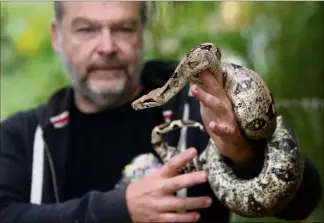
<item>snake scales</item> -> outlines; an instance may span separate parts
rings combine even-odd
[[[285,206],[291,199],[300,185],[302,177],[304,159],[299,150],[299,142],[294,133],[284,121],[282,116],[277,114],[273,97],[267,85],[256,72],[239,65],[221,62],[221,50],[213,43],[203,43],[192,49],[180,62],[170,79],[160,88],[155,89],[133,102],[132,107],[137,110],[160,106],[166,103],[173,97],[189,82],[200,85],[202,83],[199,77],[199,73],[204,70],[208,70],[212,72],[217,80],[223,87],[232,104],[238,123],[244,136],[251,140],[266,140],[266,145],[264,149],[265,157],[263,168],[257,177],[250,179],[241,179],[234,174],[230,166],[226,164],[217,150],[215,143],[210,139],[206,148],[198,157],[184,167],[182,172],[186,173],[199,170],[206,170],[208,174],[208,181],[217,198],[232,211],[242,216],[251,217],[258,217],[271,216]],[[199,128],[204,131],[203,125],[193,121],[175,120],[168,123],[164,123],[152,129],[152,144],[164,163],[178,153],[177,149],[168,145],[161,137],[173,130],[187,126]]]

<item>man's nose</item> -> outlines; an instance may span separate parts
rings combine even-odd
[[[101,37],[99,41],[98,52],[101,54],[111,54],[116,53],[117,49],[115,42],[111,33],[109,30],[106,30],[102,31]]]

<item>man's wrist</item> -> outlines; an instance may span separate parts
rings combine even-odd
[[[223,151],[222,155],[230,159],[236,164],[242,164],[247,163],[251,160],[252,160],[255,155],[255,151],[249,143],[244,139],[240,137],[239,136],[239,140],[234,141],[234,140],[228,143],[223,143],[221,146],[221,151]]]
[[[247,163],[252,160],[255,155],[255,151],[252,148],[248,143],[244,143],[246,144],[241,144],[241,146],[238,146],[232,145],[231,151],[233,151],[231,156],[227,157],[229,158],[236,164],[242,164]]]
[[[233,162],[235,161],[232,158],[222,155],[223,159],[224,162],[233,170],[234,174],[240,178],[245,179],[250,179],[257,176],[261,171],[264,163],[264,151],[260,150],[256,150],[255,149],[253,157],[252,155],[249,159],[242,160],[244,159],[239,159],[240,161]]]

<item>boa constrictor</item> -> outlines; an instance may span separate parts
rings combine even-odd
[[[299,150],[299,142],[294,133],[284,121],[282,116],[277,114],[273,97],[266,83],[261,79],[257,73],[245,67],[230,63],[221,62],[221,50],[213,43],[204,43],[192,49],[180,62],[170,79],[160,88],[155,89],[133,102],[132,107],[136,110],[160,106],[166,103],[180,91],[188,82],[202,85],[199,75],[202,70],[209,70],[223,87],[232,104],[238,123],[244,136],[253,144],[253,140],[263,140],[267,143],[264,149],[265,157],[263,168],[259,175],[251,179],[242,179],[235,175],[230,166],[225,163],[211,138],[207,147],[198,157],[184,167],[182,171],[186,173],[199,170],[206,170],[208,174],[208,181],[217,198],[232,211],[242,216],[251,217],[258,217],[271,216],[287,204],[295,193],[301,183],[304,159]],[[152,131],[152,144],[164,163],[180,151],[163,141],[162,136],[173,130],[184,127],[197,127],[204,131],[204,127],[200,123],[192,121],[176,120],[169,123],[165,123],[155,127]]]

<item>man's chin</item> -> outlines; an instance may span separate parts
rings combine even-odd
[[[97,89],[96,91],[89,90],[87,94],[85,95],[88,101],[92,103],[95,107],[102,109],[113,107],[117,104],[122,94],[122,92],[118,92],[106,91],[101,90],[100,93]]]
[[[116,95],[120,94],[124,91],[125,85],[126,84],[125,81],[108,81],[104,83],[103,82],[99,83],[89,83],[88,87],[91,92],[95,94],[102,95]]]

